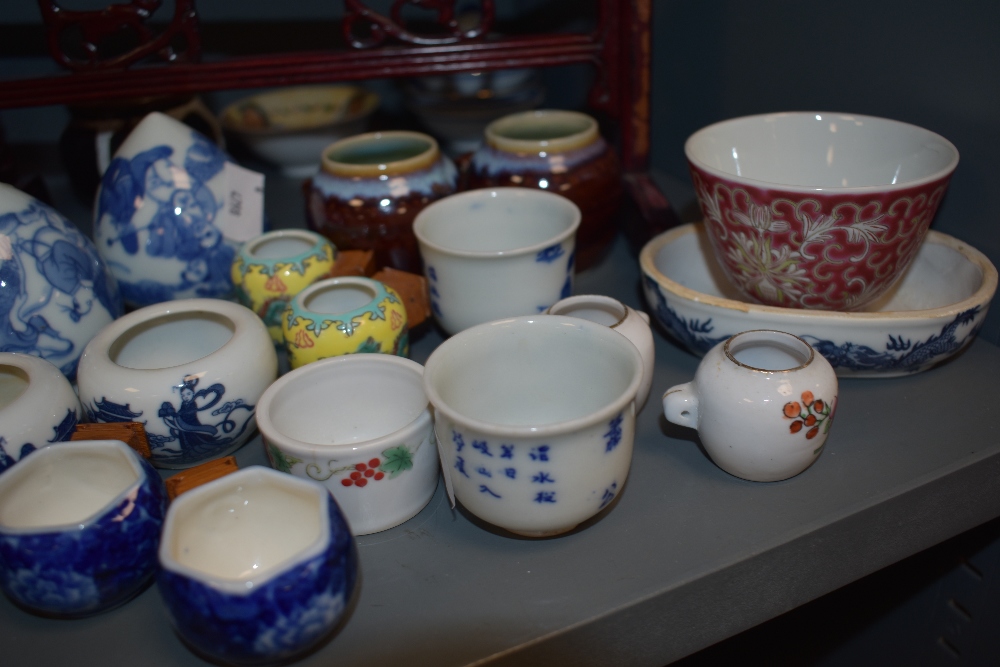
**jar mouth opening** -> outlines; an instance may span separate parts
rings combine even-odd
[[[369,304],[379,296],[376,290],[372,285],[363,282],[351,280],[344,281],[335,279],[325,283],[320,283],[310,288],[299,297],[302,308],[310,312],[326,315],[338,315],[352,312]]]
[[[231,319],[221,314],[203,311],[186,311],[166,314],[135,324],[116,338],[109,348],[108,355],[111,361],[119,366],[134,370],[153,370],[181,366],[206,357],[218,351],[232,339],[236,331],[236,325]]]
[[[283,230],[264,235],[248,245],[246,253],[252,258],[259,260],[278,260],[296,257],[308,252],[316,247],[317,243],[315,238],[306,232],[297,230]]]
[[[369,166],[395,163],[411,159],[421,155],[432,148],[432,143],[426,139],[410,136],[389,136],[367,141],[359,141],[335,145],[327,151],[327,158],[334,162],[352,165],[360,165]]]
[[[486,130],[487,140],[493,147],[514,152],[554,151],[559,152],[582,147],[599,137],[596,121],[588,115],[577,112],[558,110],[541,110],[513,114],[499,119],[490,124]]]
[[[27,390],[30,383],[30,377],[25,370],[17,366],[6,364],[0,365],[0,411],[12,404]]]
[[[815,353],[812,347],[802,339],[792,334],[769,330],[752,330],[736,334],[725,342],[724,351],[728,359],[739,366],[755,371],[768,372],[787,372],[801,369],[809,365],[813,360]]]

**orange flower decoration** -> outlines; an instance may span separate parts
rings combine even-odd
[[[807,407],[811,405],[814,400],[814,396],[812,392],[807,390],[803,392],[801,396],[803,402]]]
[[[288,290],[286,286],[277,274],[268,279],[265,284],[265,289],[269,291],[282,293]]]
[[[819,427],[815,426],[807,432],[806,437],[807,439],[811,439],[813,438],[817,435],[819,431]]]
[[[786,418],[795,418],[799,416],[801,412],[801,405],[797,402],[789,402],[784,405],[783,412]]]
[[[790,432],[794,434],[799,432],[803,426],[803,422],[800,420],[795,420],[790,426]]]
[[[301,330],[296,333],[295,338],[295,343],[297,347],[302,348],[310,348],[314,346],[313,340],[305,330]]]
[[[824,408],[824,403],[822,399],[817,399],[814,403],[813,407],[816,412],[823,412]]]
[[[402,315],[397,311],[393,311],[391,315],[391,329],[394,331],[398,329],[402,326]]]

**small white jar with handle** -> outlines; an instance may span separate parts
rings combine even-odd
[[[837,378],[829,362],[802,339],[789,333],[767,330],[754,330],[736,334],[710,350],[699,365],[693,381],[669,388],[663,397],[663,410],[668,421],[697,429],[704,448],[718,466],[733,475],[747,480],[765,482],[783,480],[799,474],[815,462],[824,447],[836,409],[838,390]]]

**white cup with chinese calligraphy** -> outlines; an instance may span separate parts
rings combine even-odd
[[[815,462],[825,445],[837,404],[838,382],[830,363],[803,340],[789,333],[769,330],[753,330],[737,334],[713,347],[701,362],[692,381],[669,388],[663,397],[663,412],[669,422],[695,428],[706,451],[719,467],[735,476],[752,481],[768,482],[786,479],[799,474]]]
[[[389,355],[366,354],[341,356],[313,362],[284,375],[266,390],[258,403],[257,420],[271,465],[277,470],[324,483],[335,497],[355,535],[371,534],[391,528],[413,518],[430,500],[436,490],[439,464],[428,401],[422,385],[423,366],[407,359]]]
[[[498,320],[464,330],[441,344],[427,361],[424,376],[426,393],[435,410],[435,428],[440,446],[447,489],[472,515],[521,536],[541,537],[568,532],[608,506],[622,490],[630,467],[634,437],[636,397],[643,379],[643,362],[637,349],[626,337],[605,326],[578,318],[553,315],[537,315]]]

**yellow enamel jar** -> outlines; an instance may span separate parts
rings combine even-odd
[[[316,233],[304,230],[279,230],[266,233],[245,243],[232,263],[232,277],[240,302],[255,312],[264,321],[273,340],[279,345],[283,343],[281,319],[289,300],[311,284],[330,275],[336,261],[336,249],[327,239]]]
[[[308,287],[290,300],[282,318],[282,329],[289,362],[292,369],[325,358],[357,353],[384,353],[407,357],[409,352],[408,322],[405,307],[397,292],[378,281],[362,277],[339,277],[320,281]]]

